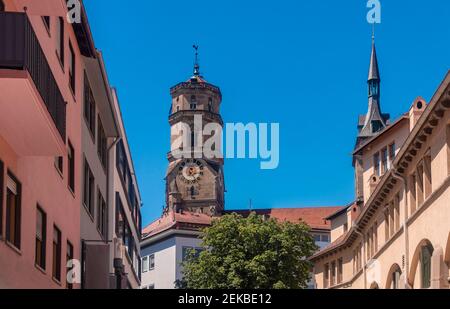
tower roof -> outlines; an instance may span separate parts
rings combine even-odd
[[[193,74],[187,81],[178,84],[174,86],[170,89],[171,95],[174,95],[178,91],[182,89],[207,90],[211,91],[221,96],[220,88],[206,81],[200,72],[200,67],[199,63],[198,52],[199,46],[193,45],[195,52],[195,56]]]
[[[372,48],[370,64],[369,71],[368,80],[380,80],[380,76],[379,72],[378,61],[377,56],[375,42],[373,38],[372,43]]]
[[[361,116],[358,124],[359,134],[358,133],[357,148],[359,146],[362,140],[376,135],[386,127],[390,116],[382,113],[380,105],[380,76],[374,36],[372,36],[372,46],[370,63],[369,68],[368,82],[369,92],[368,111],[365,116]]]

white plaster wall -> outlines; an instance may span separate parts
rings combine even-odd
[[[143,288],[153,284],[156,289],[172,289],[175,287],[176,275],[176,269],[175,265],[176,259],[176,238],[173,237],[146,247],[141,247],[141,254],[142,258],[146,256],[155,255],[155,269],[142,273],[141,285]]]

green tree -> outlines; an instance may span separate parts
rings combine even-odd
[[[236,214],[225,215],[219,219],[213,221],[212,226],[204,229],[202,235],[202,246],[207,249],[198,254],[191,253],[183,264],[183,271],[184,279],[178,282],[178,287],[196,289],[297,289],[306,288],[310,276],[311,264],[307,258],[313,254],[317,248],[311,235],[309,227],[303,223],[294,224],[289,222],[279,222],[274,219],[265,220],[262,216],[253,213],[246,218]]]

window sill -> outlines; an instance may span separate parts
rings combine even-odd
[[[70,92],[75,103],[76,103],[77,99],[76,101],[76,97],[74,89],[72,89],[72,87],[70,83],[70,81],[68,85],[69,91]]]
[[[106,242],[106,237],[105,236],[97,226],[97,231],[99,234],[102,241]]]
[[[63,73],[65,74],[64,64],[63,63],[59,54],[58,55],[58,51],[55,51],[55,53],[57,57],[59,63],[61,67]]]
[[[103,170],[106,176],[107,170],[106,165],[107,165],[106,161],[105,164],[102,160],[100,153],[97,150],[97,154]]]
[[[40,266],[37,264],[35,264],[35,268],[41,272],[42,274],[46,275],[46,273],[45,269],[44,269]]]
[[[74,192],[70,186],[69,185],[67,186],[68,190],[75,200],[76,196]]]
[[[6,245],[9,247],[15,252],[19,255],[22,256],[22,251],[13,244],[7,240],[6,241]]]
[[[90,212],[88,207],[86,206],[84,202],[82,203],[86,212],[90,218],[93,223],[94,221],[94,215]]]
[[[55,163],[54,166],[57,172],[61,178],[62,179],[64,179],[63,173]]]
[[[61,281],[56,278],[53,276],[52,275],[52,280],[57,284],[60,286],[62,286],[62,285]]]
[[[86,126],[88,131],[89,131],[91,139],[93,144],[95,145],[95,132],[91,129],[88,119],[85,117],[87,116],[83,116],[84,120]],[[69,84],[69,88],[71,89],[71,86]],[[72,90],[71,90],[72,94],[73,96],[73,94]]]

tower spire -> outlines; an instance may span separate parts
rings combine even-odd
[[[373,33],[372,40],[372,47],[370,63],[369,72],[368,81],[375,80],[380,81],[380,77],[378,63],[377,55],[376,50],[375,41],[375,37]]]
[[[200,76],[200,68],[198,58],[198,52],[199,46],[197,45],[193,45],[193,47],[195,51],[195,55],[194,70],[193,69],[194,76]]]
[[[363,139],[369,137],[376,135],[376,134],[387,126],[388,115],[382,114],[380,104],[380,88],[381,82],[376,49],[375,42],[375,25],[373,25],[372,34],[372,45],[368,79],[368,111],[363,119],[364,121],[359,123],[359,129],[360,129],[358,137]]]

